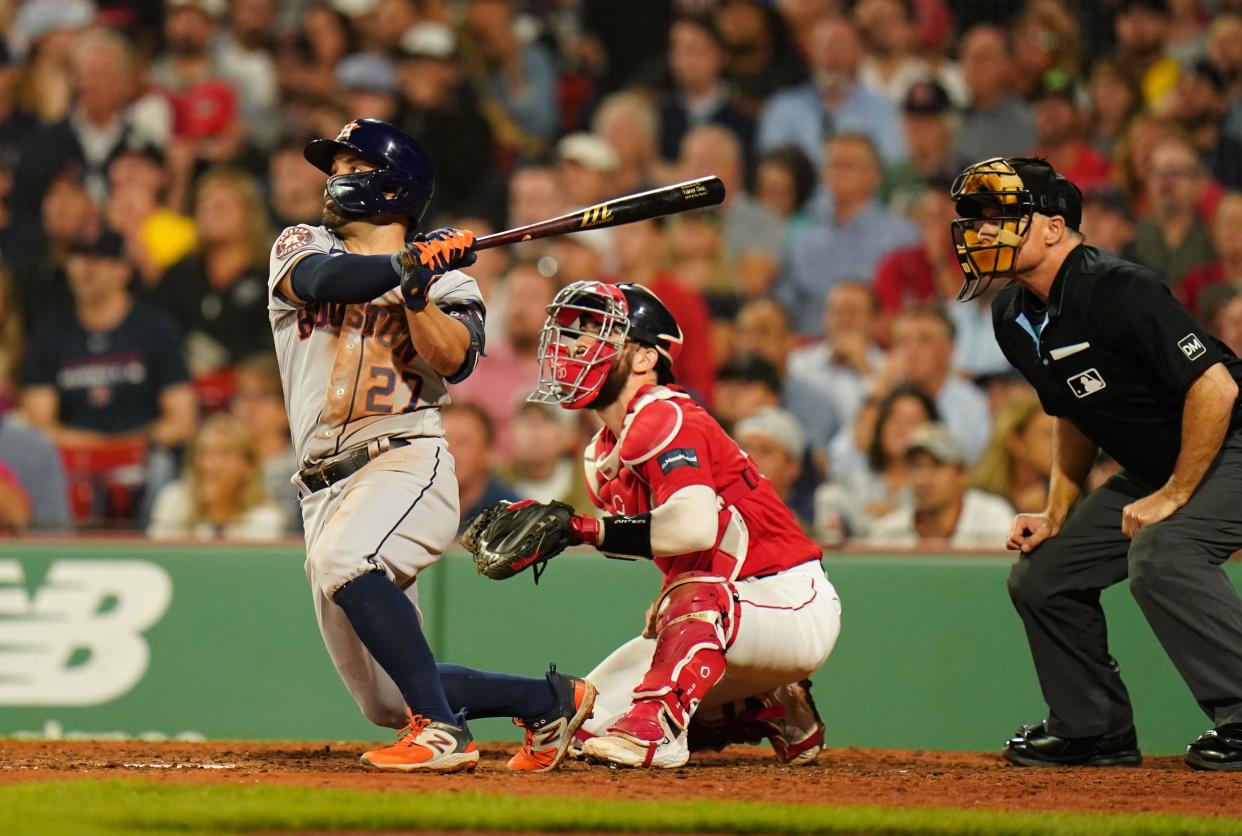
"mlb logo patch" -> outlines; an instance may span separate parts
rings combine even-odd
[[[666,475],[676,468],[685,466],[699,468],[699,464],[696,450],[692,448],[673,448],[660,455],[657,462],[662,472]]]
[[[1067,383],[1074,394],[1077,398],[1084,398],[1106,388],[1106,382],[1095,367],[1067,378]]]
[[[1196,334],[1192,332],[1181,339],[1178,343],[1179,348],[1185,356],[1187,360],[1192,361],[1197,359],[1206,353],[1206,347],[1202,341]]]

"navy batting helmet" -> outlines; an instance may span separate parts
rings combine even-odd
[[[334,140],[320,139],[312,141],[304,148],[304,157],[317,168],[331,176],[333,159],[338,153],[351,152],[366,158],[379,167],[375,170],[330,177],[326,187],[329,195],[345,211],[360,214],[394,214],[408,216],[416,226],[427,209],[433,193],[434,176],[431,158],[417,141],[393,125],[376,119],[355,119],[345,125]]]

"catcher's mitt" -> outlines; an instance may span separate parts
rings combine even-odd
[[[571,525],[575,510],[567,504],[557,501],[545,504],[528,500],[515,503],[501,503],[487,507],[472,519],[460,539],[461,545],[473,554],[478,573],[494,579],[506,579],[531,566],[536,584],[547,561],[567,548],[580,542]]]

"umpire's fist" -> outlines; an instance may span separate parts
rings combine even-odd
[[[1059,533],[1060,523],[1048,514],[1019,514],[1014,519],[1006,546],[1007,549],[1020,551],[1025,554],[1030,553],[1043,542]]]
[[[431,286],[443,273],[472,265],[478,257],[474,251],[475,236],[471,231],[451,228],[441,228],[417,237],[403,248],[395,257],[396,266],[401,276],[401,287],[406,307],[414,311],[421,311],[426,307]]]

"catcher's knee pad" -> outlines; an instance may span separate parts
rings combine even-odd
[[[683,730],[699,703],[711,688],[717,684],[725,672],[725,652],[736,622],[737,602],[732,589],[724,579],[713,576],[691,576],[673,582],[666,590],[657,608],[656,645],[651,666],[632,694],[636,700],[658,700],[663,703],[673,723]]]

